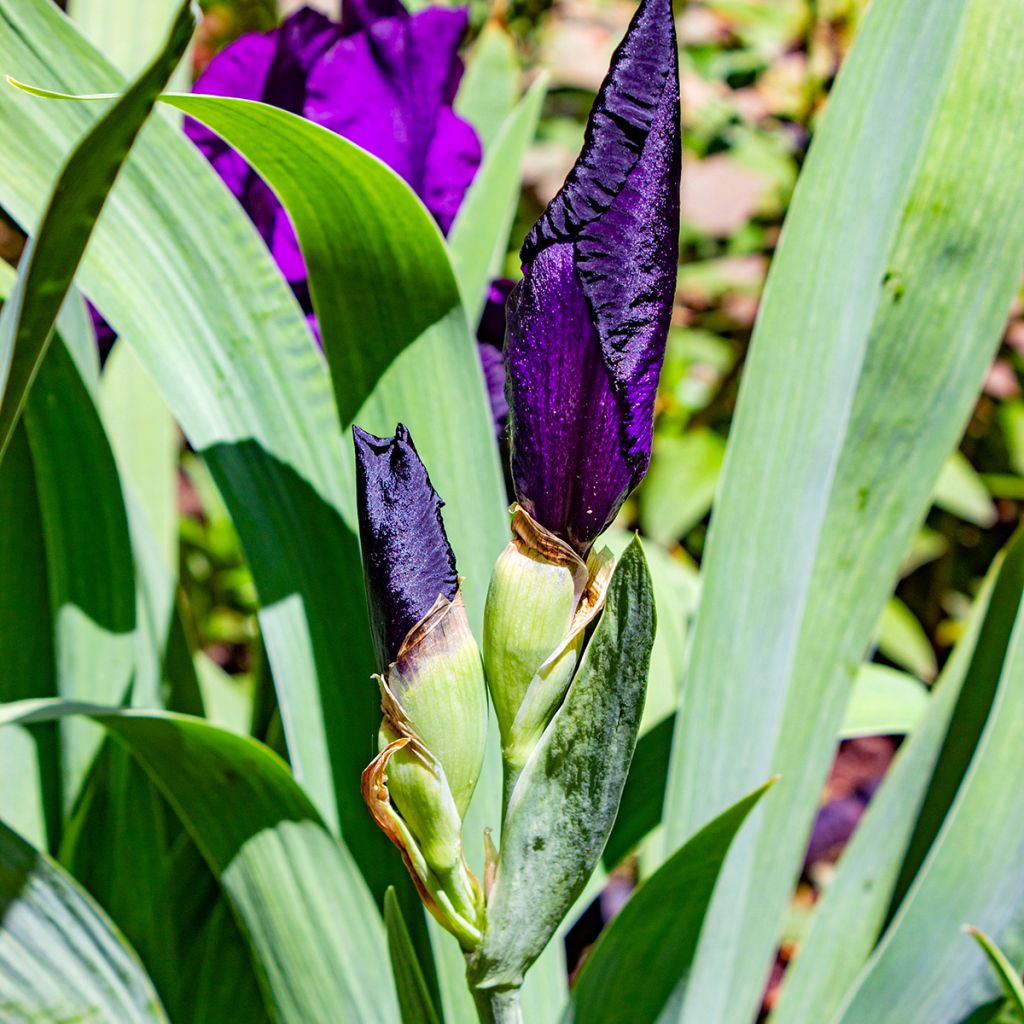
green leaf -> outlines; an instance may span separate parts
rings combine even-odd
[[[806,161],[770,272],[745,368],[703,563],[702,595],[674,741],[672,779],[665,812],[670,850],[703,821],[774,772],[782,776],[776,792],[731,849],[704,930],[682,1018],[687,1024],[748,1024],[759,1005],[853,679],[946,457],[956,445],[999,340],[1024,260],[1024,70],[1018,59],[1024,23],[1002,0],[966,0],[956,5],[907,0],[870,6],[837,81]]]
[[[8,1024],[95,1022],[99,1024],[168,1024],[156,994],[137,957],[90,898],[56,863],[34,849],[0,822],[0,1017]]]
[[[602,932],[594,949],[589,954],[573,989],[570,1006],[564,1019],[567,1024],[654,1024],[677,985],[688,975],[704,918],[725,856],[738,830],[765,792],[773,785],[774,779],[718,816],[683,845],[633,893],[623,909]]]
[[[23,424],[17,428],[5,458],[0,463],[0,578],[9,583],[0,587],[0,663],[5,667],[0,675],[0,700],[5,702],[40,696],[52,696],[56,691],[52,620],[47,580],[46,551],[31,452]],[[15,730],[0,743],[0,768],[3,779],[18,779],[18,785],[0,785],[0,816],[44,849],[58,841],[61,825],[60,749],[56,724],[51,723],[29,730]]]
[[[384,913],[392,971],[394,975],[403,1024],[438,1024],[438,1018],[397,899],[393,888],[389,888],[385,894]]]
[[[195,670],[206,718],[223,728],[244,735],[249,735],[253,709],[252,685],[230,675],[201,650],[194,655]]]
[[[454,105],[456,113],[471,124],[479,137],[486,156],[519,99],[521,74],[515,43],[509,33],[495,20],[485,24],[466,59],[465,70]]]
[[[981,949],[968,956],[961,928],[968,921],[992,936],[1013,961],[1024,957],[1024,823],[1024,793],[1020,787],[1021,737],[1024,732],[1024,599],[1018,587],[1015,600],[997,610],[998,592],[992,596],[991,611],[1013,618],[1004,660],[996,662],[997,687],[991,701],[985,701],[985,679],[976,691],[974,680],[962,690],[932,784],[933,791],[947,755],[959,761],[965,752],[948,744],[968,699],[978,700],[984,724],[968,765],[926,857],[891,922],[832,1019],[843,1024],[872,1024],[880,1020],[896,1020],[910,1024],[962,1019],[980,1003],[1000,993]],[[999,640],[982,635],[977,656],[993,654],[982,649]],[[1021,543],[1007,559],[1021,560]],[[1013,568],[1019,585],[1020,568]]]
[[[997,514],[991,496],[984,483],[965,456],[957,450],[947,459],[935,485],[933,500],[938,507],[968,522],[983,528],[991,527],[997,521]]]
[[[877,645],[880,652],[896,665],[915,674],[918,678],[929,681],[935,678],[937,670],[935,652],[922,625],[907,605],[898,598],[893,597],[886,604],[882,612],[877,629]]]
[[[16,531],[0,539],[0,546],[13,560],[5,576],[18,600],[3,612],[1,635],[11,635],[22,650],[36,655],[31,662],[5,661],[12,668],[6,699],[59,694],[68,698],[116,703],[126,698],[137,654],[147,638],[135,635],[135,580],[126,514],[115,462],[94,403],[99,374],[91,327],[78,325],[80,302],[68,300],[57,321],[62,334],[73,340],[74,351],[58,340],[42,363],[11,450],[15,465],[4,472],[4,491],[18,503],[5,519]],[[68,809],[75,803],[79,788],[102,735],[95,725],[86,722],[67,722],[54,725],[33,730],[40,758],[34,771],[39,788],[18,787],[27,803],[39,802],[47,810],[49,842],[55,847],[60,831],[58,800]],[[0,282],[0,295],[7,293],[7,273]],[[27,450],[18,442],[23,433],[28,442]]]
[[[640,737],[624,790],[617,819],[603,855],[603,862],[608,870],[612,869],[661,823],[675,718],[671,715],[661,720]],[[859,671],[838,738],[842,740],[865,736],[901,735],[913,732],[929,704],[927,691],[919,681],[903,673],[867,662]]]
[[[61,305],[68,291],[102,207],[141,128],[187,46],[196,24],[190,1],[186,0],[179,12],[162,52],[74,150],[54,187],[39,230],[33,234],[23,256],[19,280],[0,317],[0,454],[2,458],[46,350]]]
[[[223,730],[201,719],[161,712],[123,711],[68,702],[36,700],[0,707],[0,723],[26,724],[74,714],[87,714],[124,742],[167,799],[205,857],[233,905],[260,966],[273,1018],[287,1024],[328,1024],[338,1019],[393,1024],[399,1012],[387,961],[383,922],[348,851],[330,835],[309,799],[276,754],[254,740]]]
[[[1011,399],[1000,404],[998,413],[1000,426],[1006,445],[1011,467],[1017,475],[1024,476],[1024,402],[1020,399]]]
[[[99,416],[85,384],[62,342],[54,343],[42,365],[25,410],[24,421],[31,451],[45,544],[56,670],[56,694],[67,699],[117,704],[128,699],[135,662],[135,574],[128,523],[117,468]],[[66,812],[72,807],[103,734],[88,721],[60,722],[63,802]],[[82,494],[90,494],[90,503],[83,503]]]
[[[978,706],[982,721],[990,708],[1024,588],[1024,543],[1019,539],[995,562],[974,604],[967,627],[938,680],[919,725],[903,747],[840,860],[837,872],[816,908],[797,959],[787,971],[772,1024],[800,1024],[809,1019],[829,1020],[873,949],[883,927],[904,861],[909,885],[920,866],[920,857],[907,858],[915,830],[921,830],[923,821],[934,819],[936,823],[922,834],[921,853],[927,851],[955,793],[980,733],[980,724],[971,731],[964,720],[976,721]],[[934,802],[935,810],[922,818],[922,809]],[[935,784],[949,773],[950,782]]]
[[[449,233],[448,241],[452,262],[470,324],[475,328],[483,312],[489,280],[501,274],[521,189],[522,165],[526,151],[533,140],[547,89],[547,76],[541,75],[505,120],[467,193]]]
[[[67,11],[90,41],[126,75],[134,75],[140,70],[143,62],[160,47],[167,25],[177,9],[177,0],[149,0],[144,9],[132,0],[68,0]],[[175,87],[188,88],[192,78],[187,57],[181,60],[170,82]]]
[[[488,924],[479,958],[469,969],[473,984],[480,989],[521,985],[524,972],[543,950],[586,883],[597,862],[612,827],[637,738],[654,629],[654,609],[651,582],[639,540],[634,540],[618,563],[608,591],[607,604],[564,701],[518,778],[509,800],[503,828],[500,858],[487,906]]]
[[[925,712],[929,699],[928,689],[917,679],[904,673],[867,662],[860,670],[844,717],[840,739],[886,735],[906,735],[911,734]]]
[[[374,735],[380,716],[367,624],[354,512],[352,460],[349,441],[342,437],[330,383],[299,306],[252,224],[200,154],[174,127],[154,117],[132,153],[127,170],[111,194],[79,273],[83,287],[159,387],[194,449],[204,457],[232,514],[259,589],[261,628],[278,690],[292,765],[332,830],[344,821],[346,842],[378,897],[394,882],[420,918],[419,905],[396,854],[366,814],[356,781],[368,757],[365,737]],[[46,186],[74,141],[97,118],[97,103],[41,102],[12,89],[0,89],[0,120],[9,131],[9,144],[0,147],[0,204],[25,227],[37,222],[44,206]],[[0,51],[11,74],[72,94],[109,92],[123,81],[47,0],[0,0]],[[434,444],[430,472],[448,499],[448,523],[483,521],[491,508],[494,527],[465,534],[501,544],[500,494],[478,507],[463,503],[462,488],[448,483],[480,468],[462,460],[460,443]],[[467,606],[478,623],[494,552],[474,558],[452,537],[467,584]],[[469,481],[465,493],[476,494],[481,483]],[[490,430],[471,434],[490,442]],[[418,437],[423,452],[431,431]],[[415,938],[417,921],[406,911]],[[484,397],[476,407],[486,417]]]
[[[674,544],[706,515],[711,506],[723,462],[726,444],[721,436],[707,428],[700,428],[678,437],[672,436],[657,438],[653,448],[651,466],[640,493],[640,525],[644,532],[665,545]]]
[[[999,948],[985,933],[972,926],[968,926],[964,929],[978,942],[987,957],[1001,984],[1011,1006],[1020,1019],[1024,1020],[1024,984],[1022,984],[1020,972],[1016,970]]]
[[[641,728],[641,735],[673,712],[678,700],[679,688],[684,674],[687,641],[699,598],[699,579],[694,567],[673,557],[660,546],[645,539],[644,552],[651,576],[656,608],[660,609],[652,651],[647,692]],[[600,538],[596,546],[606,545],[618,559],[632,541],[632,535],[628,530],[611,529]]]

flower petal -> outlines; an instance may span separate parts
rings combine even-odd
[[[459,589],[454,555],[445,533],[440,511],[443,504],[432,486],[407,429],[400,423],[393,438],[381,438],[353,426],[356,457],[358,510],[370,622],[381,670],[394,661],[408,633],[431,610],[440,595],[453,602]]]
[[[505,278],[499,278],[490,283],[484,308],[477,331],[478,350],[483,372],[496,433],[500,441],[504,434],[509,411],[506,395],[506,377],[503,351],[506,331],[505,304],[515,282]]]
[[[262,101],[299,114],[305,102],[308,75],[313,65],[341,34],[340,27],[318,11],[305,6],[287,18],[270,33],[245,35],[227,47],[213,59],[194,87],[194,92]],[[305,277],[305,267],[292,225],[273,193],[240,156],[211,130],[191,119],[186,119],[185,132],[205,155],[243,206],[270,248],[279,266],[289,281],[296,282]]]
[[[506,352],[512,445],[512,474],[519,502],[532,518],[583,554],[612,519],[631,486],[632,476],[620,439],[626,427],[621,408],[615,397],[577,267],[575,245],[560,242],[541,250],[509,299]]]
[[[317,64],[309,77],[305,116],[368,150],[402,176],[423,200],[443,230],[447,231],[481,160],[480,145],[473,129],[450,109],[463,69],[457,50],[467,26],[467,10],[431,8],[414,15],[379,16],[364,6],[354,8],[360,31],[344,36]]]
[[[540,263],[552,249],[568,246],[617,411],[615,415],[594,404],[600,390],[589,362],[582,387],[592,395],[591,443],[597,460],[610,457],[603,430],[616,418],[620,459],[628,465],[628,481],[621,492],[614,490],[622,481],[619,464],[610,466],[603,482],[596,477],[597,468],[579,464],[577,488],[585,490],[589,511],[577,509],[577,513],[607,524],[627,492],[640,481],[649,464],[654,402],[673,302],[678,246],[680,151],[677,52],[670,0],[642,0],[592,109],[582,153],[564,185],[526,238],[522,251],[526,280],[536,277]],[[551,496],[519,491],[519,501],[549,528],[557,532],[566,518],[547,519],[541,507]],[[561,453],[563,475],[570,476],[584,452],[574,456],[563,428],[552,442]],[[563,400],[569,383],[565,373],[547,380],[553,403]],[[569,343],[562,326],[544,351],[550,355],[557,337],[564,350]],[[577,518],[577,537],[591,534],[593,524]],[[533,302],[539,301],[540,284],[532,284]],[[555,355],[551,365],[563,366],[564,356]],[[558,263],[567,267],[570,260],[560,255]],[[544,353],[533,357],[543,364]],[[514,408],[517,421],[525,418]],[[540,389],[536,380],[527,387]],[[521,470],[527,457],[519,457]]]
[[[521,254],[527,263],[547,244],[577,238],[585,226],[602,215],[612,204],[639,160],[652,127],[664,107],[674,108],[674,122],[678,139],[678,78],[676,41],[670,0],[642,0],[621,44],[615,52],[591,112],[581,154],[562,187],[527,236]]]

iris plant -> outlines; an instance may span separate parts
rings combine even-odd
[[[485,612],[483,661],[468,626],[453,556],[440,516],[441,504],[404,426],[385,439],[355,428],[360,529],[370,619],[377,651],[383,717],[377,757],[363,773],[363,792],[375,818],[402,853],[427,907],[460,941],[476,970],[493,961],[485,940],[487,914],[484,895],[462,856],[461,824],[481,768],[486,728],[485,674],[501,731],[506,800],[573,680],[587,628],[602,608],[614,560],[593,545],[649,465],[654,402],[673,301],[678,239],[680,151],[676,45],[670,0],[643,0],[594,105],[580,157],[562,188],[527,237],[522,250],[523,278],[510,292],[505,350],[514,486],[513,539],[495,565]]]
[[[481,145],[473,127],[454,112],[453,103],[463,71],[458,49],[467,27],[467,9],[431,7],[410,15],[399,0],[345,0],[340,24],[308,6],[296,11],[271,32],[245,34],[215,56],[194,86],[194,92],[257,100],[297,113],[367,149],[403,177],[423,201],[445,234],[450,228],[481,161]],[[312,330],[317,333],[301,252],[289,218],[269,187],[225,141],[201,123],[188,119],[184,128],[249,214],[306,311]],[[480,354],[497,430],[503,430],[507,413],[501,350],[505,330],[503,306],[512,282],[496,281],[490,287],[479,333]]]

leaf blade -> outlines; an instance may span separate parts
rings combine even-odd
[[[0,1013],[12,1024],[29,1024],[33,1021],[94,1020],[111,1024],[168,1024],[156,994],[138,959],[91,899],[56,863],[34,849],[0,822]]]
[[[520,774],[509,800],[503,827],[501,852],[487,907],[488,923],[478,961],[469,972],[478,988],[521,985],[523,973],[542,951],[590,877],[613,824],[638,733],[654,630],[654,611],[651,581],[639,541],[635,539],[620,559],[610,583],[605,608],[564,701]]]
[[[677,850],[652,876],[642,883],[612,922],[603,930],[593,951],[589,954],[573,988],[570,1009],[564,1021],[582,1024],[654,1024],[670,996],[690,969],[702,921],[710,903],[713,889],[728,849],[748,815],[774,783],[774,779],[716,817]]]
[[[189,1],[181,5],[163,50],[124,95],[106,113],[70,156],[53,190],[40,227],[25,249],[19,281],[0,318],[0,459],[6,449],[45,352],[60,307],[72,281],[99,213],[134,141],[185,50],[196,24]]]
[[[945,457],[953,448],[997,342],[1023,257],[1017,220],[1021,199],[1004,192],[1020,158],[1016,123],[1024,82],[1009,58],[1021,27],[995,2],[936,6],[918,2],[871,5],[834,90],[798,186],[761,305],[705,555],[704,587],[674,749],[673,783],[666,809],[673,844],[716,808],[775,771],[783,775],[776,796],[733,848],[709,916],[682,1020],[744,1024],[756,1010],[853,676]],[[1002,97],[997,108],[981,99],[980,88]],[[993,159],[982,164],[970,155],[982,149]],[[811,359],[814,381],[798,371]]]
[[[979,736],[963,720],[966,708],[990,706],[1024,586],[1024,544],[1018,539],[1009,546],[1005,557],[995,562],[976,601],[966,630],[938,680],[918,728],[902,749],[840,860],[834,879],[816,908],[801,952],[787,972],[772,1024],[796,1024],[812,1016],[828,1020],[856,978],[883,930],[901,873],[913,859],[910,853],[915,832],[921,829],[929,803],[941,804],[944,817],[951,795],[942,801],[935,780],[955,769],[942,748],[974,750]],[[957,782],[962,779],[965,763],[961,763]],[[917,861],[910,878],[921,864]]]

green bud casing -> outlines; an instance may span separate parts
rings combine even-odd
[[[379,754],[363,773],[363,795],[377,823],[399,849],[429,911],[470,950],[480,942],[483,918],[483,900],[479,885],[465,863],[461,834],[462,818],[468,806],[482,766],[486,734],[486,692],[479,650],[469,628],[461,593],[451,602],[441,595],[427,614],[410,630],[380,684],[384,717],[379,736]]]
[[[387,674],[387,685],[415,735],[440,763],[448,780],[459,815],[465,814],[480,774],[485,749],[487,728],[487,696],[480,651],[470,629],[460,590],[452,602],[440,596],[427,614],[410,630]]]
[[[592,553],[586,564],[571,547],[536,523],[523,509],[513,507],[513,539],[497,560],[491,579],[485,613],[483,652],[488,684],[498,720],[507,772],[514,776],[526,761],[563,698],[578,664],[586,627],[601,609],[613,565],[609,552]]]

